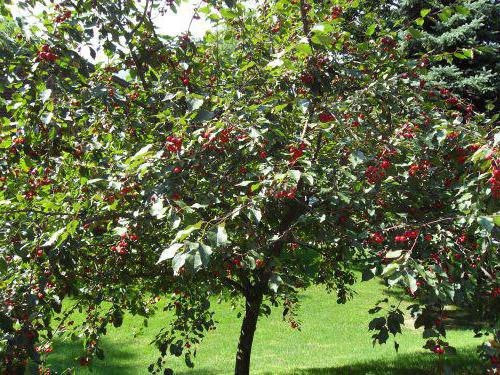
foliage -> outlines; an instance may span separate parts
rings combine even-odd
[[[244,298],[244,315],[235,372],[248,373],[252,341],[258,316],[269,314],[271,305],[283,304],[283,316],[296,327],[295,310],[299,290],[320,282],[336,293],[339,304],[349,300],[354,279],[352,264],[365,265],[364,279],[381,275],[389,285],[401,285],[420,298],[411,310],[418,326],[425,326],[426,347],[437,353],[452,350],[445,340],[444,305],[451,304],[477,311],[490,329],[498,312],[497,254],[499,175],[497,117],[487,118],[454,93],[431,86],[421,79],[429,64],[444,57],[430,52],[417,60],[409,60],[402,41],[408,32],[419,35],[416,29],[405,30],[359,1],[335,4],[275,1],[249,8],[241,4],[204,3],[197,11],[221,26],[197,42],[187,34],[175,39],[157,34],[152,21],[154,14],[176,4],[149,1],[142,7],[135,2],[87,1],[61,3],[38,16],[42,24],[15,23],[7,8],[2,11],[11,28],[5,28],[0,58],[2,101],[0,184],[2,292],[1,296],[2,360],[8,374],[28,366],[44,367],[44,355],[55,335],[85,336],[85,351],[79,363],[86,366],[93,356],[104,357],[99,341],[111,325],[121,326],[124,310],[147,318],[155,312],[157,297],[174,293],[165,309],[175,313],[175,320],[158,333],[154,343],[162,354],[150,371],[163,369],[166,355],[182,356],[191,367],[196,345],[215,324],[209,297],[218,296],[237,302]],[[374,342],[382,343],[399,332],[403,312],[394,307],[387,317],[377,317],[371,325]],[[93,65],[78,56],[78,51],[96,44],[109,60]],[[87,312],[84,322],[70,325],[71,310],[60,314],[62,299],[70,297],[77,302],[72,308]],[[17,5],[31,9],[27,1]]]
[[[499,70],[499,59],[500,47],[498,42],[500,30],[496,21],[500,15],[500,5],[493,1],[483,0],[448,2],[435,1],[403,0],[398,11],[407,21],[422,25],[421,33],[417,39],[411,39],[407,41],[409,51],[421,53],[431,50],[446,54],[442,61],[435,63],[426,75],[428,81],[454,91],[472,100],[475,105],[484,110],[487,100],[498,105],[498,95],[500,91]]]

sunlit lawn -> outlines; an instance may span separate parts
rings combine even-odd
[[[367,311],[381,295],[382,286],[376,281],[356,284],[357,296],[346,305],[337,305],[335,296],[327,294],[322,287],[314,287],[304,293],[299,318],[302,323],[302,331],[292,330],[281,318],[281,310],[276,309],[269,318],[262,318],[258,324],[252,356],[252,372],[262,374],[418,374],[441,373],[442,363],[455,367],[455,373],[462,374],[480,373],[475,348],[482,339],[473,338],[472,331],[465,329],[454,330],[449,333],[449,341],[458,348],[458,355],[440,358],[421,349],[423,342],[420,332],[406,327],[403,336],[399,337],[400,349],[397,354],[391,344],[373,347],[367,327],[371,317]],[[142,325],[142,318],[126,317],[121,328],[111,329],[104,341],[105,360],[95,360],[91,370],[96,374],[148,374],[147,368],[157,357],[157,350],[149,344],[155,334],[167,321],[164,315],[158,314],[138,338],[133,335]],[[171,358],[172,369],[181,374],[226,374],[232,372],[240,324],[235,312],[226,304],[216,305],[216,317],[219,322],[217,329],[208,333],[206,340],[198,347],[194,370],[187,368],[180,359]],[[88,369],[79,367],[75,360],[81,353],[81,343],[61,342],[56,344],[50,358],[52,366],[59,369],[76,365],[77,373],[86,373]]]

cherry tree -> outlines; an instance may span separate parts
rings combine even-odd
[[[0,265],[2,270],[0,320],[0,367],[8,374],[22,373],[28,365],[46,372],[46,355],[52,350],[51,341],[63,335],[84,335],[86,345],[78,363],[83,366],[105,355],[99,343],[110,324],[120,327],[125,313],[149,317],[157,311],[160,297],[174,317],[154,338],[161,356],[149,368],[154,374],[168,367],[167,355],[183,356],[189,367],[204,335],[216,326],[212,305],[217,297],[227,298],[242,308],[242,324],[235,362],[235,374],[249,374],[252,343],[259,316],[270,314],[271,306],[282,306],[284,319],[296,329],[298,292],[312,284],[324,284],[344,304],[351,296],[355,267],[363,268],[363,280],[381,276],[389,287],[401,286],[415,299],[408,312],[416,318],[415,327],[424,327],[425,347],[437,354],[454,351],[446,339],[445,305],[453,304],[480,314],[486,330],[498,335],[493,326],[499,310],[498,245],[500,178],[496,113],[486,116],[445,87],[432,87],[420,78],[431,64],[450,56],[428,52],[415,61],[406,57],[405,47],[410,39],[419,37],[419,27],[429,15],[424,11],[412,26],[386,16],[391,6],[360,1],[310,2],[305,0],[266,1],[251,7],[239,3],[211,1],[199,3],[194,18],[202,16],[219,26],[197,41],[188,32],[176,38],[159,34],[153,21],[157,13],[170,12],[178,5],[172,1],[90,1],[45,3],[46,11],[37,15],[39,23],[14,18],[6,5],[0,5],[2,11],[0,131]],[[376,308],[370,327],[376,344],[400,333],[405,312],[394,306]],[[498,346],[485,344],[481,353],[494,365],[498,357]],[[95,65],[79,55],[83,48],[106,57]],[[85,311],[85,320],[76,324],[71,318],[73,311]],[[16,4],[27,13],[33,11],[28,0]]]

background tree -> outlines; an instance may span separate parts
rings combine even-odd
[[[500,47],[498,41],[500,37],[500,29],[498,21],[500,14],[500,6],[497,2],[488,0],[470,1],[436,1],[404,0],[398,9],[397,13],[405,18],[407,23],[415,22],[422,26],[418,38],[408,40],[408,48],[413,53],[424,53],[431,51],[438,53],[448,53],[446,58],[434,64],[426,75],[425,79],[434,84],[452,91],[472,101],[475,105],[484,110],[488,101],[498,104],[498,94],[500,90],[500,70],[499,63]]]
[[[241,4],[206,3],[196,10],[223,27],[194,42],[188,34],[175,38],[158,35],[152,20],[155,13],[176,5],[151,0],[140,6],[134,2],[98,1],[63,2],[38,15],[43,24],[17,23],[21,31],[6,28],[0,58],[2,101],[0,185],[2,291],[1,295],[2,365],[8,373],[21,373],[27,365],[42,368],[54,336],[80,334],[86,338],[80,364],[87,365],[93,356],[104,357],[99,342],[110,324],[121,326],[124,312],[150,317],[160,296],[168,298],[165,309],[175,316],[154,339],[162,356],[149,368],[154,373],[165,367],[165,355],[184,356],[189,367],[205,332],[215,326],[211,304],[216,296],[230,299],[244,311],[234,373],[249,373],[251,348],[258,317],[269,313],[273,305],[283,305],[284,318],[296,329],[295,308],[300,290],[318,282],[335,292],[340,303],[347,302],[354,279],[353,264],[363,266],[365,279],[381,274],[388,286],[401,285],[421,300],[410,308],[418,326],[425,326],[426,347],[438,354],[452,349],[445,340],[444,305],[451,304],[480,311],[487,328],[496,321],[498,308],[497,251],[499,179],[496,122],[475,111],[466,101],[421,80],[429,64],[444,57],[432,52],[417,60],[408,59],[402,43],[404,34],[375,10],[367,11],[362,2],[331,4],[299,2],[265,2],[250,10]],[[388,316],[377,316],[370,325],[374,341],[381,343],[400,332],[404,312],[390,306]],[[92,66],[78,56],[78,50],[98,47],[109,60]],[[73,310],[86,311],[85,321],[75,324],[70,318]],[[2,9],[6,22],[15,23],[7,8]],[[496,359],[494,346],[483,353]],[[62,299],[69,299],[69,307],[62,310]],[[17,3],[29,11],[28,2]]]

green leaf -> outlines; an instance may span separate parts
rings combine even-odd
[[[51,112],[47,112],[49,113],[45,113],[41,116],[42,122],[45,124],[43,125],[48,125],[51,121],[53,117],[53,113]]]
[[[290,170],[289,169],[288,174],[292,181],[295,181],[293,182],[298,183],[300,179],[301,176],[301,172],[298,170]]]
[[[158,199],[152,206],[150,210],[150,214],[158,219],[161,219],[165,217],[165,214],[167,210],[167,207],[164,207],[163,203],[163,199]]]
[[[262,214],[259,208],[250,208],[249,211],[249,218],[253,221],[257,223],[259,223],[260,222],[262,218]]]
[[[243,181],[239,183],[234,185],[235,186],[240,186],[245,187],[249,185],[254,183],[254,181],[246,180],[248,181]]]
[[[267,66],[269,68],[275,68],[280,66],[284,64],[284,61],[282,59],[278,58],[278,59],[273,60],[268,63]]]
[[[144,155],[148,153],[148,152],[153,146],[153,144],[148,144],[140,149],[132,158],[136,158]]]
[[[422,34],[421,33],[421,32],[411,27],[409,28],[408,29],[408,30],[413,37],[417,39],[418,38],[420,38]]]
[[[50,97],[52,93],[52,90],[50,89],[46,89],[40,94],[40,98],[42,101],[42,103],[45,103]]]
[[[228,245],[231,242],[228,240],[228,236],[225,228],[223,225],[219,225],[215,231],[212,231],[208,233],[208,237],[210,241],[215,247],[219,247]]]
[[[423,18],[417,18],[415,21],[415,22],[418,26],[422,26],[424,23],[425,22]]]
[[[373,278],[376,274],[376,267],[375,267],[368,269],[369,268],[364,269],[362,273],[362,281],[368,281]]]
[[[385,267],[382,272],[381,275],[389,276],[395,272],[399,267],[399,265],[395,263],[391,263]]]
[[[314,186],[314,178],[311,174],[305,173],[301,175],[303,179],[309,186]]]
[[[250,186],[250,191],[253,192],[257,190],[261,187],[261,183],[259,182],[257,183],[256,183]]]
[[[495,223],[494,225],[494,221],[493,217],[487,216],[482,216],[477,219],[477,220],[479,224],[489,232],[490,232],[493,230]]]
[[[403,250],[390,250],[392,251],[388,251],[385,255],[385,258],[391,259],[395,259],[400,257],[402,254]]]
[[[351,200],[349,196],[341,192],[338,192],[337,194],[340,200],[345,203],[348,204],[352,201]]]
[[[190,234],[200,229],[203,222],[201,221],[200,221],[195,224],[189,226],[185,228],[185,229],[178,232],[177,233],[174,239],[174,242],[182,241],[186,239]]]
[[[317,33],[328,33],[333,31],[334,29],[332,25],[326,22],[322,22],[322,23],[315,24],[312,28],[311,31]]]
[[[174,275],[178,275],[180,270],[182,266],[183,267],[186,261],[187,255],[186,253],[179,253],[175,255],[172,261],[172,266]]]
[[[157,264],[163,262],[164,260],[171,259],[177,254],[178,250],[182,248],[185,245],[181,243],[174,243],[164,250],[160,256],[157,262]]]
[[[358,150],[350,154],[349,159],[350,160],[353,167],[355,167],[360,164],[361,164],[366,161],[366,157],[362,151]]]
[[[409,288],[412,293],[415,293],[417,289],[417,282],[413,275],[409,274],[408,273],[406,277],[407,279],[407,283]]]
[[[312,50],[308,42],[301,42],[295,46],[295,49],[299,52],[303,53],[307,55],[311,55],[313,51]]]
[[[273,273],[270,278],[268,284],[269,289],[275,293],[277,292],[279,287],[283,282],[281,278],[281,277],[276,274]]]
[[[420,16],[423,17],[427,16],[431,11],[431,9],[425,8],[423,9],[421,9],[420,12]]]
[[[455,8],[457,12],[461,14],[466,16],[470,14],[470,9],[464,6],[460,5],[456,5]]]
[[[497,214],[493,216],[493,220],[495,225],[499,227],[500,227],[500,214]]]
[[[368,37],[369,36],[373,35],[377,27],[377,25],[378,24],[374,23],[369,26],[368,27],[365,33]]]
[[[210,257],[212,253],[213,252],[211,247],[205,244],[200,244],[198,251],[199,255],[200,254],[202,265],[206,267],[209,263]]]
[[[448,7],[446,8],[444,8],[438,15],[438,16],[442,22],[447,22],[452,14],[453,14],[452,10]]]
[[[61,235],[63,233],[66,231],[66,227],[63,227],[52,234],[50,238],[41,246],[43,247],[47,247],[51,246],[56,243],[56,242]]]
[[[472,59],[474,56],[473,49],[462,49],[462,52],[464,56],[470,59]]]
[[[311,37],[311,41],[315,43],[316,44],[324,46],[330,46],[334,40],[331,36],[324,34],[315,34]]]
[[[237,14],[233,11],[227,8],[221,8],[220,11],[221,15],[226,19],[233,19],[237,17]]]
[[[204,100],[202,99],[191,95],[186,98],[187,104],[188,102],[188,107],[189,111],[195,111],[200,108],[201,108],[202,104],[203,106]]]
[[[4,274],[7,270],[7,266],[8,266],[6,259],[4,257],[0,257],[0,273]]]

